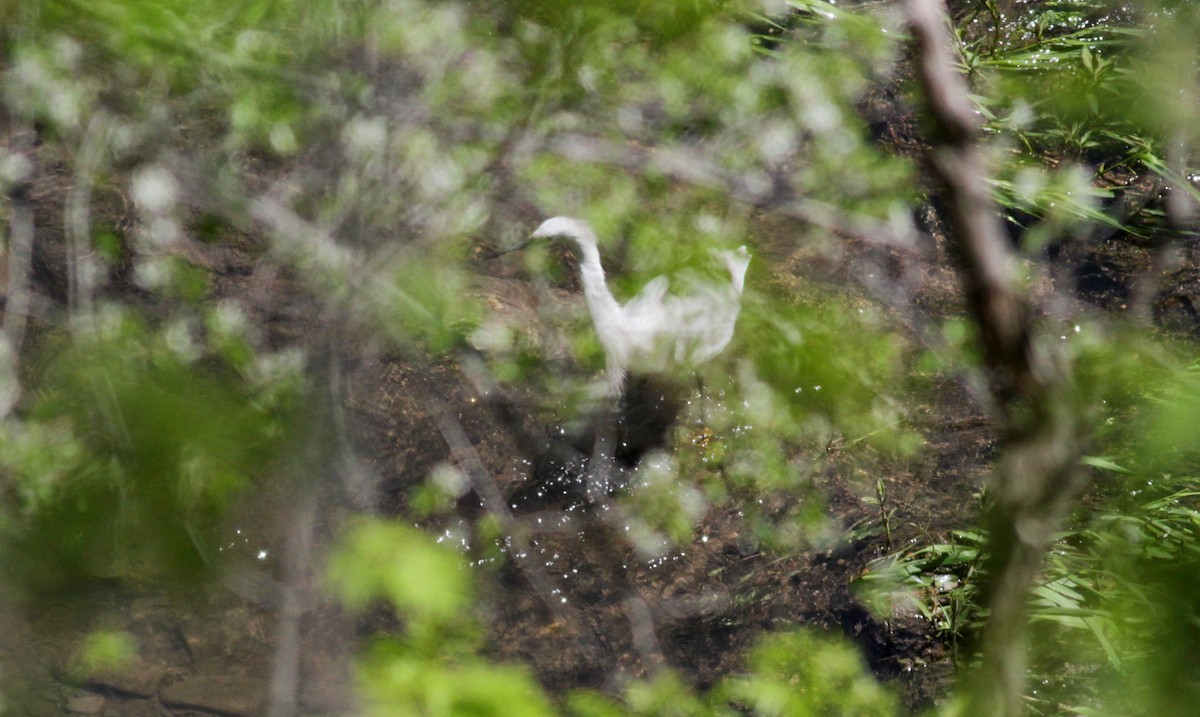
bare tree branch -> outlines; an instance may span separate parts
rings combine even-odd
[[[67,261],[69,292],[69,304],[72,320],[91,322],[98,270],[91,238],[91,205],[94,177],[108,145],[107,137],[109,124],[107,115],[102,110],[93,115],[80,142],[73,185],[67,195],[64,210],[64,227],[68,245]]]
[[[485,509],[497,522],[512,544],[511,556],[530,584],[531,588],[539,595],[549,611],[557,619],[568,619],[568,610],[552,597],[558,592],[549,576],[535,558],[529,538],[528,528],[514,516],[497,484],[493,480],[460,424],[445,405],[434,407],[434,416],[440,431],[452,454],[462,467]]]
[[[269,689],[269,717],[291,717],[299,712],[302,638],[301,619],[310,606],[309,586],[317,508],[316,487],[305,482],[302,488],[299,503],[291,507],[284,538],[284,575],[280,585],[280,601],[276,624],[276,643]]]
[[[31,302],[30,274],[32,263],[32,253],[35,234],[33,212],[29,196],[30,186],[26,178],[9,190],[10,212],[10,225],[7,239],[6,296],[3,318],[3,330],[15,355],[19,355],[23,343]],[[21,133],[23,145],[31,145],[31,130]],[[31,153],[31,147],[25,146],[21,156]]]
[[[665,660],[656,632],[654,618],[650,607],[643,598],[635,594],[631,594],[622,602],[622,609],[630,625],[632,642],[648,672],[654,672],[658,666],[664,664]]]
[[[982,665],[967,695],[969,703],[964,713],[988,717],[1016,717],[1024,713],[1026,678],[1026,602],[1054,533],[1066,517],[1082,481],[1077,466],[1081,449],[1079,408],[1072,402],[1067,371],[1046,343],[1037,340],[1032,309],[1015,280],[1015,259],[989,195],[987,162],[978,144],[979,116],[971,102],[965,79],[955,70],[944,7],[940,0],[908,0],[906,8],[918,49],[918,73],[923,86],[927,108],[937,132],[930,159],[945,188],[970,308],[980,333],[988,381],[993,399],[1006,424],[1006,449],[994,475],[992,502],[985,519],[989,534],[986,580],[981,597],[990,614],[981,637]]]

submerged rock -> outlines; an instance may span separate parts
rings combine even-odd
[[[200,675],[164,688],[160,694],[161,703],[167,707],[202,710],[235,717],[254,717],[263,713],[267,703],[267,685],[263,680],[239,675]]]
[[[101,713],[104,708],[106,701],[104,696],[96,694],[83,694],[70,699],[66,705],[66,710],[72,714],[89,715],[96,715]]]

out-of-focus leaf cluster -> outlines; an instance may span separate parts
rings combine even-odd
[[[402,635],[377,638],[358,664],[366,714],[389,715],[399,710],[406,713],[434,715],[503,715],[510,714],[551,715],[550,703],[524,667],[493,665],[473,655],[478,635],[470,575],[458,554],[415,529],[380,521],[363,521],[349,527],[331,558],[327,580],[332,591],[351,609],[360,612],[370,608],[392,608],[404,624]]]
[[[305,287],[322,320],[404,351],[444,356],[470,342],[502,384],[537,396],[539,410],[570,422],[585,408],[603,355],[580,301],[556,315],[549,300],[508,312],[467,258],[474,245],[502,245],[550,213],[585,217],[597,229],[615,293],[625,300],[656,275],[671,275],[673,290],[725,278],[709,249],[749,244],[754,257],[737,338],[731,348],[697,372],[702,381],[669,450],[643,461],[627,494],[616,499],[644,556],[687,539],[712,503],[744,500],[748,539],[780,551],[836,535],[814,485],[823,454],[866,442],[902,456],[919,443],[906,424],[907,376],[975,367],[968,341],[950,336],[945,353],[922,368],[877,305],[812,288],[797,302],[766,288],[799,243],[815,254],[837,242],[811,228],[759,238],[756,212],[792,195],[832,207],[831,216],[904,217],[918,189],[912,164],[878,147],[859,111],[893,72],[900,48],[889,16],[794,0],[787,15],[766,17],[747,2],[371,2],[36,0],[0,5],[11,20],[0,27],[5,111],[56,150],[76,185],[130,196],[136,221],[123,229],[98,216],[79,238],[82,276],[96,276],[98,310],[32,331],[36,353],[21,362],[21,400],[0,426],[0,536],[5,571],[41,588],[76,577],[191,575],[212,559],[215,532],[228,505],[287,452],[305,386],[300,348],[271,349],[236,302],[210,303],[218,283],[205,263],[185,258],[194,242],[243,252]],[[1096,1],[1022,5],[1030,18],[1006,36],[964,36],[959,49],[1000,150],[1013,157],[993,178],[996,193],[1036,251],[1088,221],[1114,223],[1098,209],[1104,197],[1078,168],[1046,168],[1046,153],[1103,158],[1105,169],[1134,163],[1178,181],[1161,148],[1167,131],[1194,132],[1194,78],[1194,13],[1178,3],[1150,9],[1159,44]],[[550,702],[524,668],[494,666],[477,656],[480,627],[470,570],[416,529],[366,521],[353,525],[330,560],[329,584],[354,612],[391,611],[403,628],[365,654],[360,672],[368,714],[550,714]],[[893,714],[897,707],[845,646],[801,634],[775,636],[753,653],[749,673],[701,696],[672,675],[631,683],[620,700],[580,693],[566,707],[577,714]],[[1041,615],[1096,636],[1098,587],[1125,580],[1121,600],[1185,624],[1194,619],[1187,575],[1168,566],[1194,562],[1192,488],[1172,483],[1170,492],[1131,512],[1102,519],[1039,593]],[[1115,437],[1138,459],[1133,474],[1149,482],[1195,459],[1188,432],[1199,404],[1189,372],[1143,391],[1154,346],[1136,350],[1084,322],[1063,330],[1061,356],[1077,368],[1074,401],[1103,400],[1101,441]],[[962,532],[957,551],[917,550],[895,564],[906,587],[927,590],[926,616],[951,635],[967,623],[976,533]],[[573,279],[544,251],[522,267],[537,300],[560,296]],[[449,508],[467,489],[457,468],[441,467],[439,488],[410,505],[419,518]],[[108,307],[126,279],[161,304],[141,315]],[[0,152],[0,180],[6,193],[34,171],[19,150]],[[99,666],[130,652],[119,637],[100,636],[83,661]],[[1144,663],[1166,713],[1182,702],[1165,671]],[[1107,551],[1123,556],[1122,575],[1077,567]],[[474,526],[493,547],[504,539],[493,515]],[[751,26],[763,21],[792,34],[766,44]],[[1138,583],[1160,587],[1162,601],[1137,597]],[[1184,638],[1168,642],[1169,654],[1186,657]],[[1138,429],[1111,428],[1133,415]],[[690,387],[690,369],[672,377]]]
[[[1098,334],[1094,325],[1073,332],[1069,327],[1062,336],[1078,368],[1076,390],[1088,395],[1099,408],[1095,443],[1113,452],[1105,456],[1086,456],[1077,470],[1087,470],[1094,479],[1086,503],[1047,556],[1044,573],[1029,599],[1035,634],[1033,672],[1042,686],[1031,699],[1041,709],[1053,712],[1069,704],[1087,704],[1097,714],[1162,714],[1193,704],[1200,683],[1187,652],[1195,637],[1194,567],[1200,563],[1200,499],[1193,427],[1200,418],[1194,361],[1180,360],[1179,353],[1143,335],[1123,334],[1120,342]],[[883,619],[914,608],[953,645],[967,644],[986,618],[977,601],[987,535],[976,530],[953,531],[946,541],[913,547],[876,561],[859,584],[864,598]],[[1195,346],[1181,345],[1189,356]]]
[[[228,503],[254,481],[268,474],[286,443],[304,387],[301,362],[284,354],[258,353],[243,359],[230,345],[245,341],[245,337],[222,336],[232,360],[224,359],[219,348],[207,349],[198,328],[183,320],[154,328],[121,309],[109,306],[100,313],[94,333],[45,340],[39,365],[24,387],[27,397],[18,415],[7,418],[0,429],[0,465],[4,488],[0,527],[5,575],[15,584],[45,590],[78,578],[127,576],[193,578],[216,558],[218,529]]]
[[[328,587],[354,611],[391,609],[404,626],[396,636],[377,638],[360,663],[359,672],[367,714],[394,714],[396,709],[431,715],[559,714],[524,668],[489,664],[472,654],[477,628],[470,574],[458,554],[415,529],[378,521],[361,521],[350,527],[329,560]],[[702,695],[668,671],[649,679],[629,681],[619,702],[589,690],[572,693],[565,702],[565,713],[585,717],[668,714],[722,717],[735,714],[776,715],[840,714],[897,715],[896,697],[872,678],[855,649],[834,639],[799,632],[770,636],[752,651],[747,675],[728,679]]]

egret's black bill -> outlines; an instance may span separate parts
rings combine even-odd
[[[530,237],[510,248],[494,252],[486,257],[488,259],[492,259],[511,253],[521,250],[526,248],[537,240],[537,237]]]

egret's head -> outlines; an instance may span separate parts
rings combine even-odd
[[[594,247],[596,243],[595,236],[587,223],[582,220],[560,216],[551,218],[545,221],[526,239],[513,247],[492,254],[489,258],[493,258],[524,249],[536,242],[544,240],[567,239],[572,240],[580,244],[590,244]]]
[[[559,216],[545,220],[531,235],[530,240],[545,238],[549,239],[564,238],[578,240],[585,237],[594,236],[588,224],[582,220],[569,217]]]

